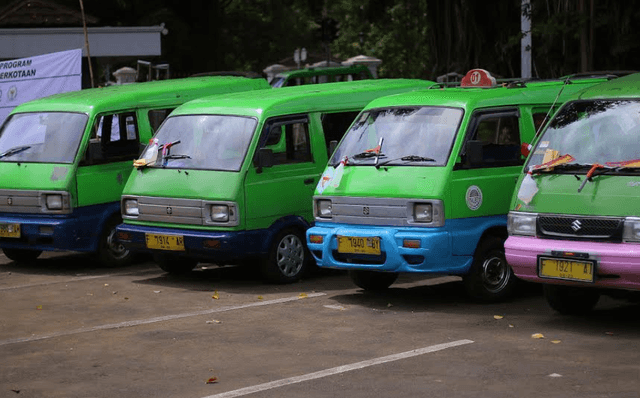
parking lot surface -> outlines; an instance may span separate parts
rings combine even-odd
[[[203,264],[191,274],[179,277],[166,274],[150,261],[119,269],[98,268],[90,256],[51,252],[29,265],[18,265],[0,254],[0,397],[362,397],[383,396],[416,397],[637,397],[640,390],[639,346],[640,336],[640,305],[604,298],[589,317],[568,317],[555,314],[546,304],[537,285],[524,285],[511,302],[486,305],[467,300],[458,277],[403,276],[384,293],[368,293],[354,286],[344,272],[320,271],[293,285],[265,285],[250,267],[216,267]]]

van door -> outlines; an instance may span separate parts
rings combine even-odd
[[[79,206],[84,206],[119,201],[125,183],[132,169],[132,161],[137,158],[140,150],[140,145],[137,116],[133,110],[124,112],[100,114],[96,117],[85,153],[79,165],[77,175],[78,202]]]
[[[323,147],[321,155],[317,144],[318,140],[311,139],[311,135],[322,134],[321,127],[307,115],[270,118],[264,125],[254,159],[254,165],[249,168],[245,181],[245,208],[247,229],[259,229],[268,228],[275,221],[287,215],[298,215],[312,221],[312,195],[327,158]],[[257,153],[260,148],[270,149],[273,153],[273,166],[257,169]]]
[[[532,121],[527,121],[532,126],[523,126],[520,111],[516,108],[476,112],[471,116],[464,142],[475,141],[481,143],[481,160],[471,165],[468,158],[470,154],[464,153],[465,144],[461,150],[463,162],[455,165],[452,175],[451,188],[451,201],[454,218],[464,218],[507,214],[512,194],[515,187],[516,179],[522,169],[524,158],[520,152],[521,130],[531,131],[533,128]]]

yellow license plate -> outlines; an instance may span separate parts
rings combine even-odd
[[[380,244],[380,237],[359,237],[337,236],[338,244],[338,252],[341,253],[362,254],[377,255],[381,255]]]
[[[155,249],[177,251],[185,251],[184,240],[183,236],[173,235],[156,234],[146,233],[146,247],[150,249]]]
[[[19,238],[21,234],[20,224],[0,224],[0,237],[17,238]]]
[[[586,261],[567,259],[539,257],[539,262],[538,273],[541,278],[549,278],[574,281],[589,282],[594,282],[595,265],[596,265],[595,261]]]

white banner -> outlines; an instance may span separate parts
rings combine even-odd
[[[4,121],[10,112],[18,105],[24,102],[62,92],[81,90],[81,69],[82,49],[76,49],[31,57],[0,62],[0,124]]]

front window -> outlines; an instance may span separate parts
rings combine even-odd
[[[527,163],[527,168],[543,169],[542,165],[547,164],[544,170],[554,172],[585,173],[595,165],[618,170],[640,166],[640,100],[591,100],[573,102],[566,105],[551,122],[537,143]]]
[[[0,129],[0,161],[5,162],[65,163],[73,163],[88,119],[86,114],[60,112],[34,112],[32,113],[18,113],[10,116]]]
[[[250,142],[257,124],[257,120],[249,117],[217,115],[187,115],[167,118],[155,136],[160,147],[157,160],[151,167],[181,169],[198,169],[232,171],[239,171],[246,154]],[[141,158],[149,158],[148,153],[152,146],[149,146]],[[167,144],[172,144],[163,153],[162,147]]]
[[[360,114],[333,155],[330,163],[335,166],[346,158],[348,165],[378,165],[382,164],[397,165],[413,165],[442,166],[446,164],[464,111],[459,109],[440,107],[404,107],[366,111]]]

